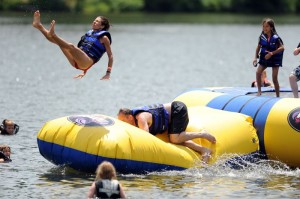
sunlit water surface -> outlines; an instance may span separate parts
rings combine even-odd
[[[228,86],[249,86],[255,77],[255,69],[252,65],[256,44],[261,28],[258,21],[258,25],[208,25],[186,24],[160,24],[126,25],[113,24],[111,31],[113,42],[114,65],[110,81],[100,81],[106,70],[107,58],[103,57],[101,61],[91,68],[83,79],[78,80],[71,78],[81,72],[70,66],[58,47],[46,41],[42,35],[30,25],[1,25],[0,34],[1,51],[0,56],[0,89],[1,93],[0,104],[0,119],[10,118],[20,125],[20,132],[14,136],[0,136],[0,143],[10,144],[12,151],[12,163],[0,165],[0,198],[84,198],[95,176],[70,169],[56,166],[44,159],[39,153],[36,138],[38,132],[45,122],[65,115],[98,113],[114,117],[120,107],[132,107],[159,102],[168,102],[184,91],[194,88]],[[221,160],[214,165],[204,168],[194,168],[180,172],[172,171],[142,175],[118,175],[128,198],[261,198],[300,198],[300,170],[291,169],[278,162],[264,160],[256,164],[251,164],[238,170],[226,167]],[[292,55],[293,49],[298,45],[300,26],[277,26],[278,32],[284,40],[286,49],[284,60],[284,67],[280,69],[279,80],[282,87],[288,87],[288,76],[291,70],[298,65],[298,59]],[[58,35],[75,44],[90,25],[66,25],[58,23],[56,30]]]

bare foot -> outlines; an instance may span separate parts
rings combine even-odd
[[[207,148],[203,148],[203,151],[201,155],[202,155],[202,159],[203,163],[207,164],[208,163],[210,158],[211,158],[212,151],[211,150]]]
[[[55,20],[51,20],[53,21],[51,22],[49,32],[47,34],[48,37],[51,38],[54,36],[55,36],[54,28],[55,26]]]
[[[261,96],[261,92],[258,92],[256,96]]]
[[[203,131],[202,132],[202,138],[203,138],[213,143],[216,143],[216,138],[212,135],[206,132],[208,131],[205,130]]]
[[[38,28],[36,29],[40,29],[42,26],[42,25],[40,21],[40,13],[38,9],[37,11],[35,11],[33,19],[33,24],[32,22],[33,27]]]

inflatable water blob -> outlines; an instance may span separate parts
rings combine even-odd
[[[234,87],[232,88],[218,88],[196,89],[190,90],[179,95],[175,100],[183,101],[185,103],[190,107],[197,106],[206,106],[211,108],[245,114],[252,117],[254,126],[257,130],[260,146],[260,153],[264,155],[267,158],[273,160],[278,160],[292,167],[300,167],[300,157],[297,153],[300,149],[300,100],[289,97],[285,98],[279,98],[275,97],[274,90],[273,88],[262,88],[263,95],[261,96],[248,95],[257,93],[257,88],[244,88]],[[291,92],[290,89],[283,88],[280,92],[284,95],[285,92]],[[273,92],[271,96],[267,96],[268,92]]]
[[[169,143],[167,133],[160,134],[154,136],[147,132],[138,128],[123,122],[115,118],[99,114],[93,114],[91,115],[76,115],[63,117],[46,122],[37,135],[37,140],[39,151],[43,157],[56,165],[66,165],[77,170],[94,173],[98,165],[105,160],[112,162],[116,168],[118,173],[133,173],[137,174],[157,171],[180,170],[202,165],[200,154],[184,146]],[[188,107],[190,120],[187,131],[199,131],[205,128],[216,137],[217,143],[213,144],[204,139],[194,139],[194,141],[213,150],[212,158],[209,164],[213,164],[219,157],[225,154],[233,154],[236,156],[244,156],[257,152],[259,145],[256,130],[252,124],[252,118],[246,115],[242,114],[218,110],[202,106]]]

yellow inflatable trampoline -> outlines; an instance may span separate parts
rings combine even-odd
[[[254,126],[257,130],[260,146],[260,153],[269,159],[278,160],[292,167],[300,167],[300,157],[297,152],[300,148],[299,139],[300,141],[300,100],[292,98],[276,98],[274,93],[270,96],[264,95],[259,97],[247,94],[257,93],[257,88],[219,88],[197,89],[191,90],[181,94],[175,99],[186,103],[188,107],[199,106],[205,106],[217,109],[245,114],[252,117]],[[273,88],[262,88],[265,93],[270,92],[274,92]],[[282,95],[286,92],[291,92],[290,89],[281,88]]]
[[[201,166],[201,156],[196,152],[186,147],[169,143],[168,138],[166,133],[153,136],[147,132],[111,117],[98,114],[92,115],[80,115],[68,116],[48,121],[42,128],[38,134],[37,140],[40,153],[48,160],[57,165],[67,165],[77,170],[88,172],[95,172],[98,164],[105,160],[112,162],[119,173],[141,173],[157,171],[174,170],[182,170],[196,166]],[[234,154],[238,156],[248,155],[257,152],[259,145],[256,130],[252,124],[252,118],[243,114],[236,113],[218,110],[202,106],[188,106],[190,121],[187,131],[198,131],[205,128],[216,137],[218,143],[212,144],[206,140],[198,139],[193,140],[213,150],[213,156],[210,163],[214,163],[222,154]]]

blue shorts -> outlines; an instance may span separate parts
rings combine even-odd
[[[296,76],[298,82],[300,79],[300,65],[294,69],[291,73],[292,74],[295,76]]]

